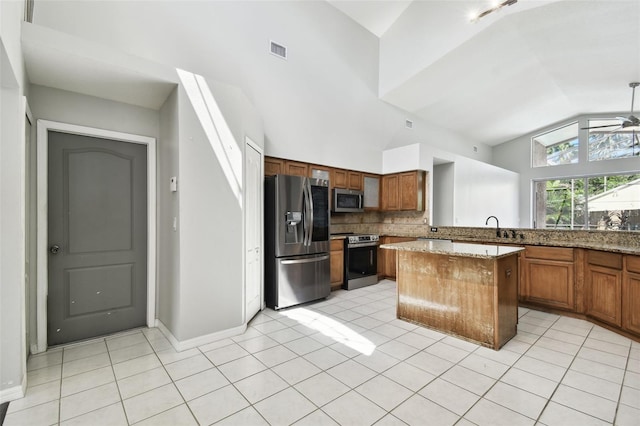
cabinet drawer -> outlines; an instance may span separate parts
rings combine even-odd
[[[588,263],[592,265],[596,265],[614,269],[622,269],[622,254],[611,253],[599,251],[590,250],[588,253]]]
[[[525,254],[526,258],[543,259],[559,261],[568,261],[572,262],[574,259],[574,248],[549,247],[531,246],[525,246]]]
[[[626,258],[626,268],[628,272],[631,272],[640,273],[640,256],[635,256],[627,255]]]
[[[342,239],[332,239],[334,240],[330,240],[330,251],[334,251],[343,250],[344,244],[344,240]]]

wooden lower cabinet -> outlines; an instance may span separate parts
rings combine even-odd
[[[588,251],[585,275],[586,305],[586,314],[607,323],[618,327],[622,327],[622,255],[614,253],[610,253],[597,251]]]
[[[385,278],[393,280],[396,280],[397,270],[397,263],[396,258],[398,252],[394,250],[378,249],[378,274],[380,278]],[[381,244],[397,243],[402,242],[415,241],[417,238],[409,237],[388,237],[383,237]]]
[[[330,241],[330,275],[331,289],[336,290],[341,288],[344,282],[344,239],[335,239]]]
[[[639,334],[640,334],[640,273],[626,272],[624,275],[622,293],[622,326],[625,330]]]
[[[527,246],[521,260],[521,280],[520,299],[553,308],[568,310],[575,310],[575,304],[574,253],[572,248],[564,248]]]

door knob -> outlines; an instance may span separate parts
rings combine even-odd
[[[50,252],[53,254],[58,254],[61,249],[60,246],[56,245],[52,245],[50,248]]]

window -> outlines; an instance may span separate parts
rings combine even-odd
[[[532,163],[533,167],[539,167],[552,166],[566,164],[573,164],[578,162],[578,151],[579,147],[578,130],[578,122],[532,137]]]
[[[597,128],[593,129],[593,127],[606,126],[615,126],[621,122],[617,119],[588,120],[588,127],[590,127],[588,141],[588,157],[589,161],[596,161],[640,156],[640,138],[637,131],[628,130],[620,128],[612,127]]]
[[[535,182],[536,195],[535,210],[535,227],[547,229],[640,230],[640,174],[596,176],[568,179],[552,179]]]

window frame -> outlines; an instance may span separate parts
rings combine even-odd
[[[612,172],[583,175],[547,177],[543,177],[531,179],[532,195],[532,211],[531,215],[532,221],[532,228],[542,230],[561,230],[565,231],[580,230],[599,230],[596,228],[592,228],[589,218],[591,212],[589,208],[589,200],[601,194],[589,195],[589,180],[593,178],[606,178],[616,176],[640,176],[640,171],[621,171],[619,172]],[[537,219],[538,217],[538,185],[543,182],[555,181],[553,180],[570,180],[572,181],[581,180],[585,189],[584,200],[584,224],[574,227],[573,221],[574,217],[574,209],[571,210],[571,226],[568,228],[555,228],[546,226],[546,220],[544,227],[540,227]],[[572,190],[571,203],[573,207],[575,197]],[[546,216],[546,202],[544,215]],[[628,231],[626,230],[617,230],[620,231]]]
[[[576,119],[558,125],[545,131],[535,134],[530,137],[530,167],[533,169],[543,169],[549,167],[554,167],[571,165],[580,163],[580,153],[583,144],[582,142],[581,135],[580,120]],[[535,139],[548,134],[570,127],[575,125],[577,127],[576,132],[575,139],[577,139],[577,152],[576,161],[567,163],[557,164],[551,164],[537,165],[535,164],[536,152]],[[554,144],[544,145],[546,150],[550,147],[574,139],[566,139],[566,140],[558,142]],[[548,154],[545,152],[547,160],[548,162]]]

